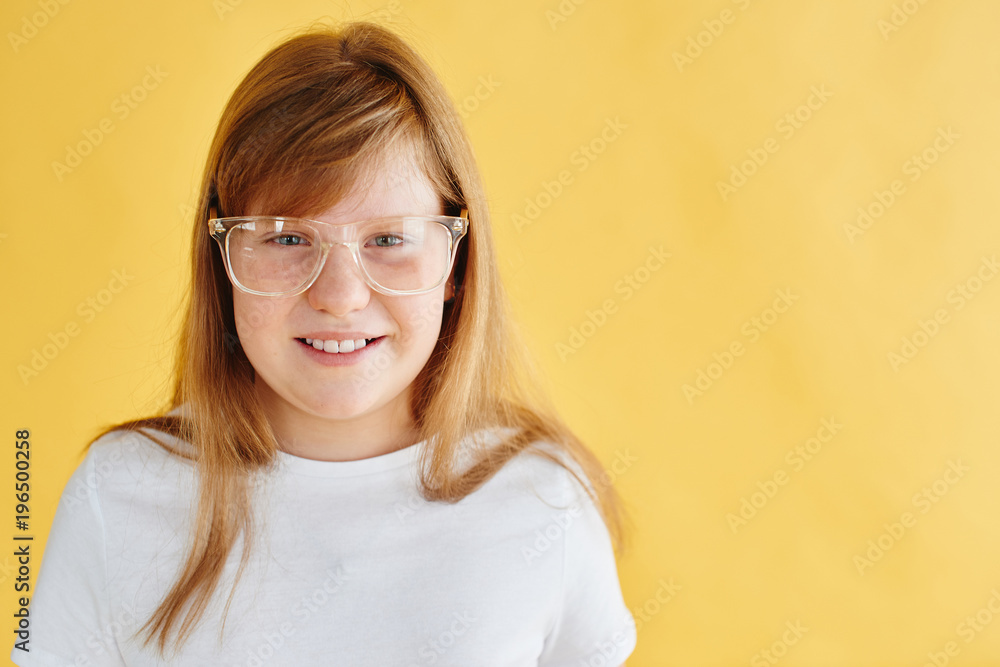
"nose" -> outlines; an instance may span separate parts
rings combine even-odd
[[[323,268],[313,284],[307,291],[307,297],[311,306],[318,310],[324,310],[336,316],[343,316],[355,310],[363,310],[367,305],[371,296],[371,291],[360,272],[348,247],[336,243],[329,251]]]

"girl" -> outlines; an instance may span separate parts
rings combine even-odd
[[[534,395],[511,331],[495,258],[486,202],[470,146],[447,93],[424,61],[399,38],[374,24],[356,23],[297,36],[269,52],[241,82],[223,112],[207,162],[193,238],[192,285],[179,346],[172,403],[165,414],[113,426],[98,437],[63,493],[32,602],[30,653],[15,647],[11,658],[19,665],[620,665],[635,647],[635,627],[620,592],[612,546],[621,546],[621,510],[598,461]]]

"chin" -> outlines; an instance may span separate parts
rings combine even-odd
[[[331,420],[343,421],[359,417],[375,409],[375,402],[355,396],[342,400],[338,398],[332,398],[319,402],[314,399],[300,403],[299,408],[314,416]]]

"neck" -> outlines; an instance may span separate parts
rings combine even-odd
[[[297,457],[325,461],[352,461],[384,455],[417,443],[419,439],[419,431],[410,414],[407,391],[401,398],[369,413],[348,419],[331,419],[304,411],[283,401],[275,401],[268,390],[258,391],[265,414],[277,438],[279,449]]]

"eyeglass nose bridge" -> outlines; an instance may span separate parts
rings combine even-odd
[[[320,239],[319,243],[321,251],[320,258],[312,275],[302,289],[303,291],[312,287],[326,267],[330,252],[334,246],[343,246],[347,248],[353,260],[353,266],[357,273],[369,288],[378,291],[382,290],[368,274],[363,265],[361,258],[359,244],[356,239],[347,241],[329,241]]]

